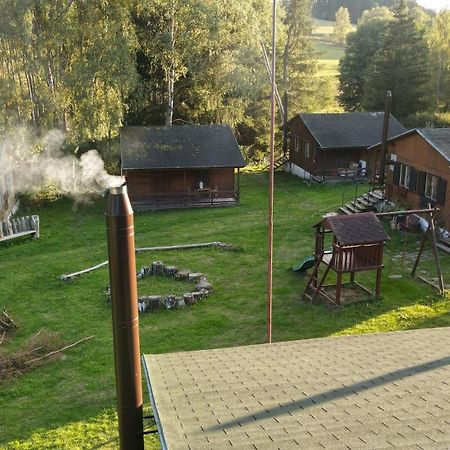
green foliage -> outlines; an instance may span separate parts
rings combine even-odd
[[[330,20],[334,20],[336,14],[339,8],[343,7],[348,9],[350,17],[352,23],[357,23],[365,11],[373,8],[377,6],[387,7],[389,8],[394,6],[397,0],[315,0],[313,3],[313,16],[320,19]]]
[[[351,26],[349,13],[347,8],[342,7],[337,10],[335,20],[335,24],[333,32],[333,39],[338,42],[343,43],[345,42],[347,34],[351,31]]]
[[[450,10],[445,10],[436,16],[431,26],[429,27],[427,35],[431,53],[430,62],[432,66],[431,72],[432,76],[432,89],[433,103],[436,110],[443,111],[448,111],[450,107]]]
[[[107,138],[114,134],[120,125],[124,109],[123,99],[135,82],[134,53],[135,41],[134,32],[128,13],[131,2],[127,0],[95,2],[69,2],[61,0],[21,1],[0,0],[0,7],[0,97],[4,106],[0,109],[0,121],[5,126],[18,122],[30,124],[39,129],[61,128],[66,132],[70,142],[78,144],[87,140]]]
[[[392,107],[392,113],[400,118],[415,112],[420,111],[428,106],[427,91],[429,76],[429,53],[424,34],[416,22],[410,8],[405,0],[401,0],[399,4],[394,11],[394,20],[388,23],[381,47],[375,54],[365,77],[365,87],[362,102],[362,107],[367,110],[383,110],[384,94],[385,90],[391,90],[393,98]]]
[[[340,60],[339,65],[340,72],[339,77],[340,88],[339,101],[346,111],[351,111],[360,110],[363,97],[365,80],[374,55],[379,51],[382,45],[382,41],[381,36],[385,35],[389,22],[393,19],[393,15],[387,8],[377,7],[369,11],[364,12],[358,24],[356,31],[351,33],[347,36],[347,43],[345,51],[345,56]]]
[[[32,210],[41,217],[41,239],[0,246],[2,269],[0,273],[1,307],[5,307],[18,325],[18,330],[1,345],[8,351],[18,348],[41,329],[57,333],[68,343],[93,334],[93,339],[66,351],[58,358],[21,377],[0,385],[0,448],[9,450],[118,448],[117,433],[111,319],[111,308],[105,301],[104,289],[108,282],[108,268],[103,268],[85,275],[68,284],[59,280],[58,275],[90,266],[106,259],[104,199],[75,211],[69,201],[63,199]],[[265,342],[265,319],[267,211],[267,172],[241,175],[241,206],[230,208],[155,212],[135,215],[136,246],[161,245],[220,240],[234,244],[243,250],[237,252],[215,249],[203,249],[137,254],[137,268],[157,260],[206,273],[214,286],[214,293],[202,302],[186,309],[143,314],[140,318],[140,338],[142,353],[156,353],[215,348]],[[306,186],[301,180],[286,174],[276,173],[273,339],[279,341],[336,335],[450,325],[450,298],[442,299],[434,295],[432,287],[409,278],[411,263],[406,254],[415,253],[417,236],[411,234],[404,245],[396,232],[386,246],[381,301],[357,304],[335,311],[323,304],[311,305],[298,302],[307,278],[286,269],[313,252],[313,225],[323,212],[335,209],[348,184]],[[148,278],[139,287],[143,294],[170,290],[170,284],[159,285],[158,279]],[[422,276],[433,276],[434,264],[430,259],[419,266]],[[357,275],[357,280],[374,287],[374,273]],[[449,258],[441,258],[442,271],[450,274]],[[154,435],[145,448],[154,450],[160,447]],[[403,279],[391,280],[389,274],[403,274]],[[144,401],[148,406],[148,395],[144,386]],[[185,282],[172,281],[174,289]]]

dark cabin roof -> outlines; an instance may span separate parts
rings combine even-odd
[[[245,162],[237,142],[230,127],[226,125],[182,125],[178,126],[147,126],[127,127],[121,128],[120,137],[122,165],[122,170],[157,169],[170,169],[244,167]]]
[[[348,215],[339,215],[329,216],[318,223],[324,223],[325,226],[331,230],[340,245],[350,245],[371,244],[384,242],[390,239],[385,232],[381,223],[373,212],[360,213]]]
[[[373,145],[381,141],[384,112],[354,112],[350,113],[298,114],[298,116],[304,123],[314,137],[321,148],[365,148]],[[389,125],[389,138],[405,132],[406,128],[391,114]]]

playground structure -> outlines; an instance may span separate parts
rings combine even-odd
[[[308,279],[302,298],[307,297],[312,303],[319,294],[334,305],[340,306],[342,290],[347,285],[355,285],[370,295],[379,298],[381,291],[381,275],[383,267],[383,249],[386,241],[390,240],[377,217],[406,217],[407,221],[412,214],[428,214],[429,218],[427,229],[423,235],[411,275],[436,288],[440,296],[445,294],[445,286],[439,258],[434,217],[437,209],[430,206],[427,209],[396,211],[378,213],[368,212],[349,215],[339,215],[327,216],[315,225],[315,251],[313,257],[309,257],[292,270],[303,271],[311,267],[311,259],[315,261],[312,273]],[[426,242],[430,236],[436,267],[438,285],[416,274]],[[365,287],[355,281],[355,272],[376,270],[376,283],[375,292],[372,292]],[[336,272],[336,285],[324,285],[325,281],[330,269]],[[328,233],[333,236],[330,250],[326,250],[325,240]],[[333,299],[326,293],[324,288],[335,287],[335,295]],[[350,283],[343,283],[343,276],[346,272],[350,274]],[[323,274],[319,279],[319,270],[322,264],[326,266]]]
[[[314,257],[316,261],[312,273],[307,282],[302,298],[307,297],[312,303],[319,294],[333,304],[341,306],[342,289],[349,283],[343,283],[343,274],[350,273],[350,285],[356,285],[368,294],[379,298],[381,289],[381,274],[383,267],[383,250],[385,242],[389,239],[384,230],[382,225],[373,212],[368,212],[352,215],[339,215],[329,216],[314,225],[315,231],[315,248]],[[374,294],[355,280],[355,273],[358,272],[376,270],[376,286]],[[336,285],[323,285],[331,268],[336,274]],[[325,250],[326,238],[330,233],[332,237],[332,251]],[[324,287],[330,287],[335,286],[335,297],[331,297],[325,292]],[[321,265],[325,265],[325,270],[320,278],[319,271]],[[310,289],[314,292],[309,294]]]

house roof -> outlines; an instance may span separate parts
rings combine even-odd
[[[245,167],[245,162],[237,142],[230,127],[226,125],[182,125],[178,126],[148,126],[126,127],[122,128],[120,134],[122,165],[122,170],[199,168],[226,167]]]
[[[381,223],[373,212],[360,213],[348,215],[340,215],[328,216],[319,223],[325,223],[336,237],[337,241],[340,245],[347,245],[370,244],[378,243],[387,241],[389,238],[385,232]]]
[[[415,128],[399,134],[388,139],[388,142],[391,143],[396,141],[404,137],[417,133],[432,146],[443,156],[450,161],[450,128]],[[374,147],[380,144],[379,142],[371,147]]]
[[[321,148],[366,148],[380,141],[382,133],[384,112],[354,112],[352,113],[298,114],[298,116],[304,123],[314,137]],[[389,137],[395,136],[406,131],[406,129],[395,117],[391,115],[389,125]]]
[[[450,161],[450,128],[423,128],[421,129],[417,129],[417,132],[429,143],[448,160]]]

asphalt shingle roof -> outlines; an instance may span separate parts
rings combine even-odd
[[[361,213],[349,215],[340,215],[330,216],[325,219],[336,238],[339,244],[344,245],[372,244],[375,243],[384,242],[389,239],[385,232],[381,223],[373,212],[368,212],[364,213]]]
[[[423,128],[417,130],[426,140],[448,160],[450,161],[450,128]]]
[[[384,112],[354,112],[352,113],[314,114],[299,114],[300,119],[303,121],[318,143],[321,148],[346,148],[369,147],[381,141]],[[404,133],[406,129],[392,114],[390,117],[388,138]]]
[[[180,353],[144,355],[144,366],[153,412],[158,429],[162,449],[177,450],[253,450],[344,449],[348,450],[395,449],[450,449],[450,393],[448,382],[450,375],[450,327],[397,332],[333,337]]]
[[[121,129],[120,136],[122,164],[122,170],[143,169],[169,169],[192,168],[233,167],[245,167],[245,162],[237,142],[230,127],[226,125],[184,125],[180,126],[151,126],[125,127]]]

